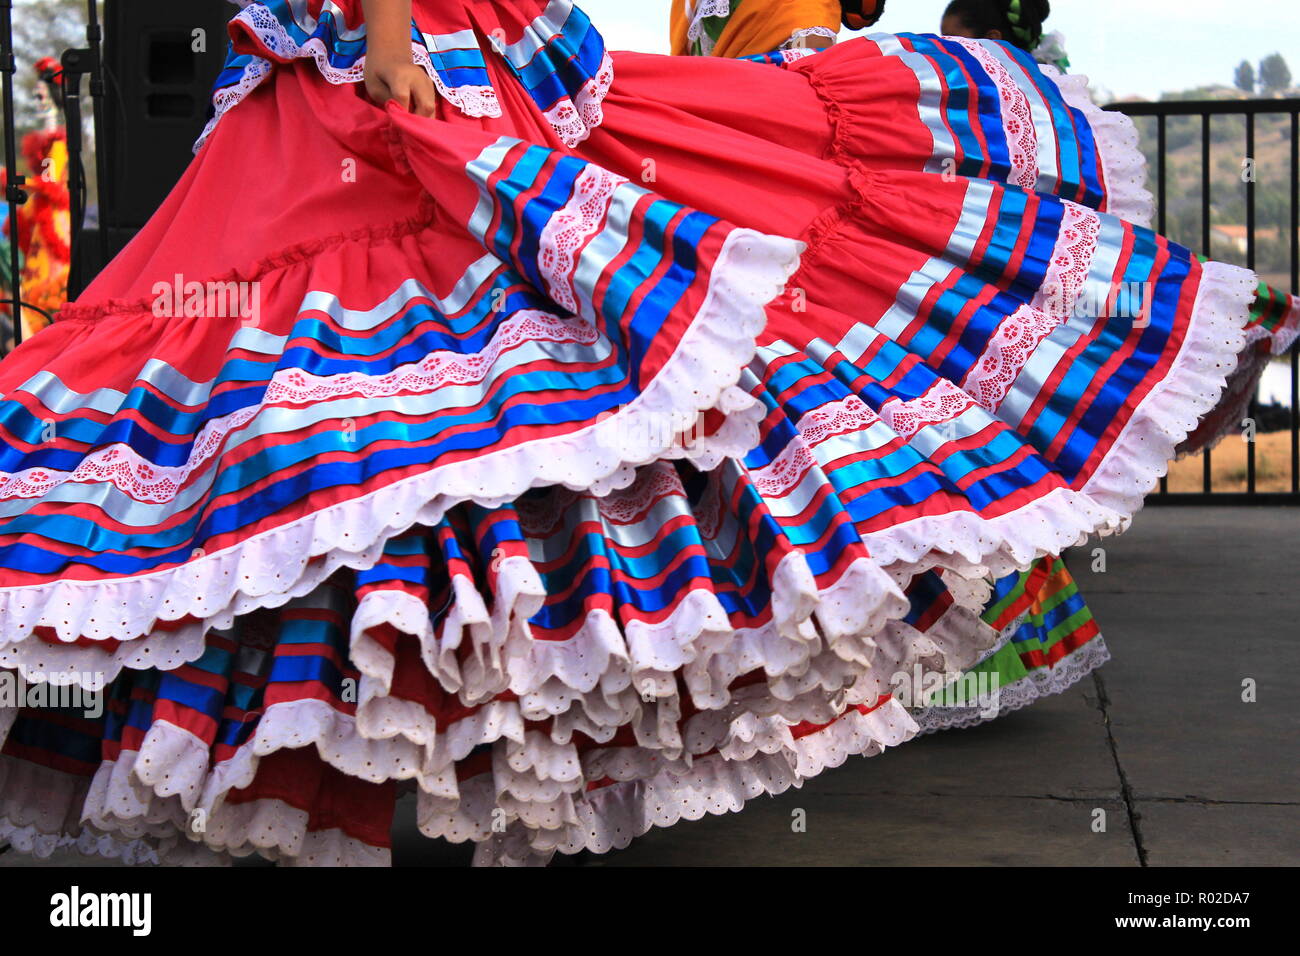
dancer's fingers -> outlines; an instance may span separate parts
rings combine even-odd
[[[412,86],[411,92],[412,96],[411,110],[418,115],[424,117],[432,117],[436,115],[437,101],[437,91],[432,81],[427,76],[421,81],[416,81]]]
[[[387,83],[376,76],[368,76],[365,79],[364,85],[365,93],[372,103],[382,107],[392,96]]]
[[[402,76],[397,76],[389,86],[389,99],[396,102],[403,110],[410,110],[412,98],[410,81]]]

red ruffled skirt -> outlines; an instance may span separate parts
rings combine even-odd
[[[254,852],[289,862],[384,862],[395,799],[414,790],[424,834],[480,843],[484,860],[515,861],[622,845],[651,826],[728,810],[918,732],[899,680],[945,680],[989,656],[1036,597],[1022,589],[984,617],[998,579],[1025,574],[1091,534],[1122,530],[1233,370],[1256,281],[1248,272],[1206,262],[1132,222],[1150,213],[1130,127],[1002,45],[916,36],[860,39],[785,65],[603,53],[594,30],[568,4],[418,4],[415,51],[445,94],[432,121],[370,104],[359,84],[356,20],[296,22],[287,4],[253,4],[241,15],[219,122],[160,212],[61,319],[0,363],[0,661],[33,688],[102,690],[101,704],[0,701],[0,838],[42,853],[66,844],[140,860],[211,861]]]

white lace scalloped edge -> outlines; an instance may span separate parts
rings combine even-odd
[[[1125,530],[1176,454],[1177,446],[1194,430],[1200,418],[1215,408],[1238,361],[1258,280],[1252,272],[1212,260],[1205,263],[1185,341],[1165,377],[1144,398],[1098,468],[1081,489],[1060,488],[1015,511],[989,519],[971,513],[925,516],[862,535],[875,559],[899,579],[937,566],[968,577],[999,577],[1028,568],[1034,560],[1084,543],[1091,534],[1107,535]]]
[[[1030,616],[1030,611],[1025,611],[1007,625],[999,632],[997,640],[984,651],[979,658],[971,667],[978,666],[997,653],[1011,641]]]
[[[967,728],[989,722],[1007,714],[1021,709],[1045,697],[1063,693],[1111,659],[1109,651],[1100,634],[1047,669],[1034,671],[1015,683],[999,689],[998,711],[992,714],[982,713],[980,707],[952,707],[932,706],[912,713],[923,735],[944,730]]]
[[[257,854],[282,866],[349,866],[381,867],[391,865],[391,851],[386,847],[373,846],[338,829],[308,830],[309,813],[275,798],[261,798],[234,805],[226,804],[211,816],[204,834],[188,834],[191,840],[210,851],[241,857]]]
[[[96,834],[112,834],[114,839],[149,840],[173,855],[169,837],[190,836],[186,823],[197,808],[209,815],[204,844],[238,856],[254,850],[276,860],[297,855],[292,837],[301,827],[270,826],[254,846],[249,846],[244,825],[238,837],[226,835],[225,793],[251,784],[262,756],[286,748],[313,746],[324,761],[350,775],[374,782],[416,778],[423,792],[452,803],[456,818],[476,819],[471,791],[463,794],[456,785],[453,764],[481,744],[495,744],[492,778],[494,803],[508,809],[513,818],[535,827],[570,819],[572,814],[558,811],[589,779],[650,777],[669,766],[679,775],[693,773],[691,753],[721,752],[728,760],[750,760],[758,753],[791,752],[808,776],[829,764],[806,744],[790,740],[788,727],[799,722],[835,722],[846,704],[815,683],[802,699],[773,699],[760,684],[740,690],[725,710],[701,712],[686,722],[684,735],[691,743],[684,753],[682,739],[655,738],[655,721],[632,720],[642,747],[601,749],[582,759],[569,741],[551,740],[525,727],[517,702],[494,701],[471,718],[451,726],[435,745],[436,727],[424,739],[399,739],[406,728],[388,728],[384,740],[363,737],[355,720],[314,699],[275,704],[265,712],[254,736],[229,760],[210,768],[207,744],[163,720],[152,724],[139,750],[99,767],[78,810],[83,827]],[[919,653],[942,650],[944,672],[970,664],[984,642],[972,640],[954,658],[950,640],[935,640],[950,611],[923,640],[906,641],[904,646]],[[680,708],[658,700],[660,731],[665,719],[675,728],[680,722]],[[470,828],[486,838],[489,822]],[[847,705],[863,703],[849,695]],[[10,787],[9,799],[22,799]],[[50,838],[51,848],[66,845]],[[812,743],[829,739],[813,735]]]
[[[907,612],[907,601],[896,583],[867,558],[854,561],[830,584],[819,590],[801,551],[792,552],[779,563],[773,579],[773,620],[760,627],[734,630],[711,590],[693,590],[664,621],[618,624],[602,610],[591,611],[578,631],[565,641],[535,641],[526,624],[539,607],[545,591],[531,561],[518,555],[499,565],[491,612],[478,591],[459,575],[453,579],[456,601],[439,635],[434,634],[427,608],[407,592],[380,590],[367,594],[353,614],[349,649],[360,670],[386,689],[391,685],[392,657],[368,639],[367,631],[384,623],[417,638],[428,672],[469,707],[509,690],[520,696],[528,720],[558,716],[576,706],[590,714],[609,709],[623,690],[635,695],[642,682],[683,669],[695,705],[704,708],[725,705],[730,681],[759,666],[772,678],[820,676],[814,655],[869,665],[872,637]],[[0,651],[0,665],[17,668],[28,681],[76,679],[90,690],[98,690],[125,666],[169,670],[195,659],[206,649],[202,622],[194,622],[175,632],[160,633],[119,646],[111,656],[112,666],[84,669],[91,649],[28,640]],[[464,666],[455,661],[456,651],[467,643],[473,652]]]
[[[262,757],[281,750],[313,746],[323,761],[352,777],[375,783],[391,780],[414,780],[427,793],[456,800],[454,764],[482,745],[495,745],[494,774],[500,789],[527,803],[546,803],[556,798],[545,791],[557,782],[576,786],[609,773],[602,760],[580,759],[572,741],[574,730],[596,740],[609,740],[622,725],[637,727],[638,748],[649,763],[660,766],[717,749],[731,751],[748,738],[745,721],[761,720],[773,726],[834,720],[847,704],[867,702],[850,693],[840,703],[849,680],[842,676],[834,680],[808,680],[793,697],[775,697],[763,683],[739,690],[721,709],[700,711],[682,725],[680,701],[673,697],[658,698],[619,716],[615,725],[554,721],[550,736],[527,730],[521,701],[491,701],[471,716],[442,728],[402,712],[398,698],[367,699],[371,693],[364,680],[356,719],[315,698],[285,701],[266,708],[252,737],[223,762],[212,767],[207,744],[164,720],[151,725],[136,755],[101,767],[92,784],[87,806],[114,807],[117,819],[164,822],[172,818],[154,802],[176,799],[173,823],[198,808],[210,814],[220,808],[226,792],[251,785]],[[941,669],[946,672],[970,664],[983,642],[966,638],[963,650],[948,645],[964,641],[944,641]],[[104,830],[111,827],[99,811],[88,811],[89,819]],[[937,647],[928,639],[904,644],[910,650]],[[367,705],[381,705],[366,728]]]
[[[364,82],[364,54],[348,70],[340,70],[329,63],[328,53],[322,41],[313,37],[305,45],[299,45],[291,38],[278,18],[268,12],[265,17],[257,18],[261,3],[252,3],[233,18],[241,21],[271,49],[284,50],[287,58],[313,60],[321,76],[329,83],[339,85]],[[424,70],[436,87],[438,94],[466,115],[472,117],[501,117],[501,107],[492,87],[472,86],[449,88],[439,75],[422,43],[411,40],[412,61]],[[193,152],[197,153],[207,141],[225,114],[238,105],[273,73],[274,63],[265,58],[250,55],[250,61],[234,86],[221,89],[213,97],[213,114],[193,146]]]
[[[914,569],[942,566],[968,576],[1006,573],[1024,567],[1041,554],[1058,552],[1087,538],[1087,534],[1121,531],[1160,476],[1164,474],[1178,442],[1196,426],[1189,413],[1199,417],[1213,407],[1244,340],[1241,330],[1256,285],[1252,273],[1212,261],[1206,264],[1189,337],[1168,377],[1148,396],[1105,463],[1081,493],[1062,488],[1022,510],[991,520],[969,515],[922,518],[864,536],[882,564]],[[65,582],[0,592],[0,603],[12,606],[14,593],[85,587],[106,590],[118,586],[140,590],[149,583],[147,576],[119,582]],[[225,622],[255,606],[274,606],[303,591],[281,591],[246,596],[258,598],[222,615]],[[352,545],[345,552],[350,560],[340,559],[337,547],[324,563],[330,572],[343,563],[365,568],[376,558]],[[151,577],[187,574],[230,553],[224,552]],[[409,485],[405,482],[374,494],[388,505]],[[631,481],[629,463],[621,463],[608,488]],[[419,516],[406,525],[446,509],[427,498]],[[1134,465],[1130,482],[1114,464],[1116,457]],[[164,620],[186,616],[184,609],[164,608]],[[1014,525],[1043,525],[1036,533],[1018,533]],[[491,505],[500,501],[468,493],[464,497]],[[160,602],[126,601],[119,605],[157,607]],[[496,454],[530,453],[530,446],[519,446]],[[328,511],[301,520],[322,525]],[[128,621],[116,630],[129,629],[140,635],[140,624]],[[59,637],[69,640],[72,623],[65,623]],[[695,351],[684,343],[673,360]],[[369,536],[372,546],[387,534],[383,530]],[[436,472],[407,481],[417,482],[443,476]],[[1137,448],[1147,441],[1169,452]],[[281,536],[295,527],[291,525],[267,534]],[[242,592],[237,585],[229,585],[230,597]],[[204,600],[191,594],[191,606]],[[1171,441],[1169,435],[1181,432],[1181,438]],[[1220,340],[1229,337],[1227,350]]]
[[[805,49],[812,49],[807,46],[805,41],[813,36],[829,39],[834,43],[838,36],[837,31],[824,25],[794,30],[791,36],[778,47],[782,51]]]
[[[137,839],[120,840],[109,834],[96,834],[85,828],[75,836],[64,833],[43,833],[35,825],[19,826],[0,816],[0,845],[7,844],[12,850],[33,856],[38,859],[50,859],[58,852],[74,852],[82,856],[119,861],[126,865],[156,865],[159,861],[157,850],[146,841]]]
[[[279,19],[265,10],[262,4],[252,4],[235,16],[260,38],[268,49],[282,51],[287,59],[313,59],[321,76],[328,82],[335,85],[364,82],[365,54],[347,69],[341,70],[330,64],[328,51],[321,40],[314,37],[301,46],[291,38]],[[572,98],[567,98],[544,114],[562,141],[571,148],[585,140],[603,121],[602,104],[614,80],[614,62],[606,51],[598,70]],[[427,48],[420,42],[411,40],[412,60],[430,77],[439,95],[466,116],[474,118],[500,118],[502,110],[496,91],[492,86],[448,86],[433,65]],[[238,82],[217,92],[213,98],[214,113],[192,149],[196,153],[201,149],[224,115],[240,103],[274,71],[273,62],[252,55]]]
[[[32,855],[40,859],[49,859],[57,853],[70,852],[120,861],[129,865],[158,863],[157,847],[148,839],[93,831],[68,818],[68,809],[83,802],[88,788],[86,779],[0,754],[0,844],[8,843],[13,850]],[[0,730],[7,732],[7,726],[16,714],[15,708],[0,723]],[[31,793],[39,794],[39,801],[23,799]],[[6,733],[0,731],[0,745]]]
[[[409,628],[408,617],[428,619],[409,595],[374,592],[359,607],[352,638],[353,655],[363,674],[356,723],[319,700],[293,701],[268,707],[253,738],[209,774],[206,745],[162,720],[150,728],[141,746],[136,775],[160,797],[179,796],[184,810],[214,806],[225,792],[251,783],[259,756],[287,747],[315,746],[323,760],[351,775],[371,780],[416,779],[428,790],[443,789],[449,766],[479,745],[503,739],[522,741],[525,719],[551,719],[556,744],[566,744],[577,731],[597,741],[609,740],[626,723],[648,728],[637,735],[662,758],[681,756],[683,744],[676,731],[680,709],[672,677],[683,660],[643,658],[640,669],[666,679],[665,697],[646,703],[625,675],[614,695],[608,680],[582,681],[588,693],[573,693],[578,682],[565,666],[535,667],[529,685],[540,700],[492,701],[475,714],[440,731],[419,706],[387,696],[394,661],[362,639],[367,621]],[[958,606],[922,635],[897,620],[908,607],[891,580],[867,561],[854,562],[831,586],[817,590],[799,552],[778,566],[773,603],[791,618],[785,625],[729,632],[704,650],[714,655],[700,660],[698,669],[724,684],[752,669],[766,670],[772,699],[756,701],[742,692],[736,700],[725,689],[693,698],[697,706],[719,708],[698,714],[690,721],[694,752],[705,752],[726,739],[727,727],[738,707],[765,716],[778,713],[792,722],[830,720],[836,712],[828,699],[850,687],[848,703],[873,703],[887,691],[889,674],[924,661],[946,673],[967,667],[986,643],[976,620]],[[661,625],[688,649],[707,631],[697,612],[684,623],[675,616]],[[499,568],[499,588],[510,595],[528,589],[510,584],[512,565]],[[538,675],[560,677],[561,685],[542,695]],[[594,654],[579,647],[576,657],[590,667]],[[801,633],[807,648],[800,655],[791,648]],[[879,635],[882,654],[874,661],[876,645],[870,635]],[[883,680],[867,680],[883,667]],[[611,621],[599,634],[618,629]],[[828,615],[827,604],[841,608]],[[633,643],[658,644],[655,638]]]
[[[197,833],[188,826],[195,808],[182,806],[176,792],[162,793],[158,782],[172,777],[176,768],[151,760],[158,748],[148,744],[144,750],[101,765],[87,791],[85,780],[23,762],[23,774],[39,776],[40,808],[23,804],[11,786],[5,798],[31,814],[58,810],[63,818],[76,805],[80,822],[73,826],[14,822],[0,815],[0,833],[20,851],[45,856],[69,848],[131,863],[219,863],[255,852],[273,861],[306,865],[384,865],[389,852],[336,831],[308,832],[307,813],[270,797],[231,806],[219,799],[201,801],[206,824]],[[585,783],[573,746],[558,747],[535,731],[495,749],[492,772],[457,790],[453,772],[446,777],[446,786],[420,795],[455,804],[451,815],[472,822],[473,835],[484,839],[491,833],[493,812],[499,806],[530,830],[553,830],[580,820],[572,801],[580,800]],[[733,722],[719,746],[725,757],[703,759],[705,766],[722,758],[727,769],[709,771],[712,779],[735,780],[740,765],[776,755],[776,763],[804,779],[840,763],[851,753],[874,753],[911,737],[916,728],[902,708],[891,702],[865,716],[853,710],[833,719],[829,727],[797,741],[790,738],[785,718],[745,716]],[[627,763],[624,773],[655,775],[662,791],[665,781],[699,775],[699,764],[653,761]],[[159,722],[149,735],[174,755],[189,749],[206,751],[189,733]],[[255,755],[234,773],[212,775],[204,788],[211,791],[219,776],[227,790],[247,785],[257,768]],[[294,724],[299,707],[276,705]],[[471,834],[452,831],[436,834],[458,841]],[[245,745],[250,754],[269,741]],[[616,771],[607,760],[599,772]],[[660,768],[675,766],[667,776]]]
[[[266,798],[218,808],[208,816],[201,834],[190,827],[191,818],[174,796],[164,797],[140,780],[139,763],[144,755],[125,752],[119,760],[103,763],[88,787],[85,779],[18,760],[19,772],[43,796],[39,806],[14,804],[14,794],[6,790],[0,812],[0,839],[17,850],[46,860],[65,850],[133,865],[229,865],[233,858],[257,854],[282,865],[353,866],[383,866],[391,862],[388,849],[372,846],[337,829],[308,830],[309,814],[277,799]],[[63,808],[66,818],[59,824],[28,819],[35,813],[48,815],[53,808]],[[15,765],[15,758],[0,758],[0,778]],[[79,819],[70,823],[65,811],[77,806]],[[185,747],[183,731],[177,731],[171,742]],[[18,820],[11,813],[16,809],[24,811]]]
[[[0,590],[0,632],[6,645],[29,637],[37,626],[51,627],[65,643],[79,638],[131,640],[147,634],[157,620],[200,619],[209,627],[228,627],[238,615],[263,607],[276,607],[307,593],[343,565],[361,569],[374,566],[386,541],[417,524],[432,526],[454,504],[473,501],[490,508],[512,500],[530,488],[557,484],[602,495],[631,484],[637,467],[665,457],[689,457],[706,470],[753,447],[764,408],[736,386],[765,322],[765,304],[780,293],[798,264],[802,243],[737,228],[729,234],[713,268],[707,298],[660,373],[621,411],[562,438],[521,444],[404,479],[360,498],[340,503],[178,567],[137,577],[94,581],[65,580]],[[657,422],[693,420],[699,412],[722,407],[733,426],[699,441],[689,452],[673,445],[675,436],[661,436],[666,443],[630,450],[626,437],[658,435]]]
[[[689,43],[700,42],[702,50],[705,55],[710,54],[714,44],[712,40],[704,31],[703,21],[708,18],[728,18],[731,14],[730,0],[699,0],[691,11],[687,34]]]
[[[631,779],[600,790],[572,806],[572,821],[550,830],[514,825],[503,835],[486,835],[476,850],[475,865],[543,865],[555,851],[574,853],[586,850],[601,853],[624,847],[653,827],[669,827],[683,820],[741,810],[746,801],[762,794],[775,795],[845,761],[850,754],[870,755],[911,738],[916,732],[900,717],[907,712],[893,700],[885,707],[866,715],[851,711],[823,730],[796,742],[794,766],[790,766],[790,749],[761,743],[756,733],[753,747],[739,759],[704,758],[689,770],[669,768],[650,779]],[[1066,669],[1056,675],[1054,688],[1048,680],[1035,683],[1037,693],[1003,708],[1003,713],[1045,694],[1059,692],[1109,658],[1099,637],[1057,665]],[[471,789],[469,804],[489,802]],[[491,808],[479,807],[479,817]]]
[[[900,621],[890,621],[876,640],[876,653],[871,666],[854,684],[847,698],[850,703],[874,705],[882,695],[898,695],[897,680],[929,680],[931,675],[941,676],[946,683],[977,663],[996,648],[1003,636],[980,619],[978,610],[955,603],[923,633]]]
[[[392,659],[367,639],[367,630],[384,623],[418,639],[427,670],[471,707],[509,690],[517,695],[526,720],[557,719],[557,731],[568,727],[596,737],[625,723],[638,708],[638,696],[652,687],[654,696],[677,696],[674,674],[681,673],[694,706],[705,710],[728,704],[730,683],[745,673],[762,668],[777,693],[792,696],[815,684],[832,685],[839,661],[867,669],[874,647],[872,637],[907,612],[907,600],[895,583],[867,558],[854,561],[831,583],[819,590],[802,552],[795,551],[780,561],[773,578],[773,620],[759,627],[734,629],[712,590],[692,590],[664,620],[654,623],[631,621],[621,625],[602,609],[590,611],[574,635],[563,641],[537,641],[528,632],[527,621],[537,609],[543,589],[535,570],[524,558],[509,559],[500,565],[491,613],[477,591],[456,581],[455,622],[449,617],[440,637],[433,633],[426,607],[405,592],[374,591],[365,596],[353,620],[351,645],[358,667],[381,687],[391,686]],[[472,668],[446,660],[467,645]]]
[[[157,847],[164,863],[183,861],[176,853],[188,851],[181,833],[214,850],[241,856],[254,851],[274,860],[335,863],[381,863],[376,850],[336,833],[310,854],[305,852],[301,812],[285,807],[291,821],[275,808],[256,810],[256,823],[244,819],[253,811],[223,806],[224,794],[251,783],[261,756],[288,747],[315,746],[322,759],[348,774],[372,781],[419,778],[422,793],[451,805],[462,826],[438,834],[452,839],[489,838],[491,809],[500,806],[530,831],[577,823],[580,815],[570,806],[587,779],[635,780],[670,771],[680,780],[699,772],[679,743],[673,753],[640,747],[599,750],[582,760],[573,747],[525,730],[516,702],[495,702],[448,734],[441,746],[412,746],[408,740],[363,739],[352,719],[315,700],[298,700],[268,707],[255,735],[229,760],[209,771],[207,746],[187,732],[160,720],[151,727],[139,751],[100,766],[79,811],[83,829],[76,837],[86,845],[106,834],[98,852],[114,855],[113,847],[127,839]],[[863,715],[849,711],[847,722],[838,706],[816,687],[805,700],[790,702],[771,699],[759,684],[739,692],[727,711],[703,711],[686,723],[692,753],[718,752],[732,764],[783,753],[802,779],[842,762],[847,753],[875,752],[916,732],[896,701],[871,714],[871,727],[884,723],[889,733],[862,735]],[[491,808],[478,813],[474,787],[457,789],[452,763],[483,743],[495,743]],[[922,640],[905,642],[914,651],[942,650],[944,671],[969,665],[985,642],[970,640],[955,660],[947,639],[935,640],[951,612]],[[831,727],[798,741],[790,740],[788,726],[805,721],[832,722]],[[190,834],[185,824],[197,807],[209,816],[202,837]],[[68,845],[67,838],[46,834],[40,846],[53,850]],[[841,738],[851,724],[860,746],[845,746]],[[680,721],[680,709],[669,708],[668,719]],[[664,742],[646,738],[643,743],[661,747]],[[222,862],[201,857],[183,862]],[[735,778],[734,766],[723,777]]]
[[[850,755],[872,756],[912,738],[917,727],[902,707],[893,700],[866,715],[850,710],[827,727],[772,753],[758,750],[746,759],[727,760],[719,754],[697,760],[687,772],[667,768],[648,779],[638,779],[607,786],[569,804],[573,818],[552,829],[512,825],[504,835],[487,834],[476,852],[475,864],[544,860],[554,850],[570,854],[588,850],[599,853],[622,848],[654,827],[671,827],[682,820],[739,811],[747,801],[758,796],[779,794],[828,769],[840,766]],[[492,800],[488,793],[472,792],[468,802],[489,820]],[[422,819],[422,831],[430,823]]]
[[[1056,84],[1067,104],[1083,113],[1092,130],[1102,162],[1107,198],[1105,211],[1129,222],[1147,228],[1151,228],[1155,214],[1155,199],[1147,187],[1147,161],[1140,148],[1140,137],[1132,119],[1120,112],[1103,110],[1092,100],[1087,76],[1076,74],[1064,74],[1051,64],[1040,64],[1041,71]]]

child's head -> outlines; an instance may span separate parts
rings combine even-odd
[[[852,30],[861,30],[873,25],[880,19],[883,14],[886,0],[841,0],[842,20],[843,25]]]
[[[1050,14],[1050,0],[952,0],[945,11],[940,31],[943,35],[987,39],[999,39],[1031,52],[1042,39],[1044,22]]]

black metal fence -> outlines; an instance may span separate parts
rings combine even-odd
[[[1258,272],[1261,236],[1258,211],[1259,178],[1265,172],[1276,180],[1285,175],[1285,186],[1269,197],[1289,196],[1288,215],[1276,216],[1274,252],[1283,246],[1287,262],[1276,274],[1264,276],[1273,285],[1293,294],[1300,293],[1300,99],[1276,99],[1120,102],[1106,107],[1132,117],[1142,133],[1157,202],[1156,230],[1212,258],[1225,258]],[[1187,468],[1179,469],[1176,488],[1167,477],[1151,501],[1169,504],[1300,504],[1300,343],[1295,343],[1275,368],[1289,368],[1289,407],[1280,416],[1274,407],[1273,426],[1281,417],[1290,440],[1283,456],[1290,467],[1261,474],[1260,432],[1253,430],[1254,440],[1245,442],[1244,473],[1216,481],[1214,449],[1201,454],[1199,490],[1186,490]],[[1213,201],[1216,188],[1244,190],[1244,233],[1239,247],[1225,255],[1214,244],[1215,223]],[[1251,175],[1216,176],[1212,161],[1215,120],[1236,120],[1242,131],[1239,169]],[[1189,185],[1182,176],[1170,176],[1171,131],[1178,135],[1177,148],[1184,151],[1199,137],[1200,153],[1199,185]],[[1258,135],[1262,122],[1268,122],[1276,147],[1266,163],[1260,163]],[[1191,212],[1199,204],[1199,228],[1192,228],[1183,216],[1175,223],[1174,212]],[[1257,391],[1247,416],[1258,425],[1261,411]]]

